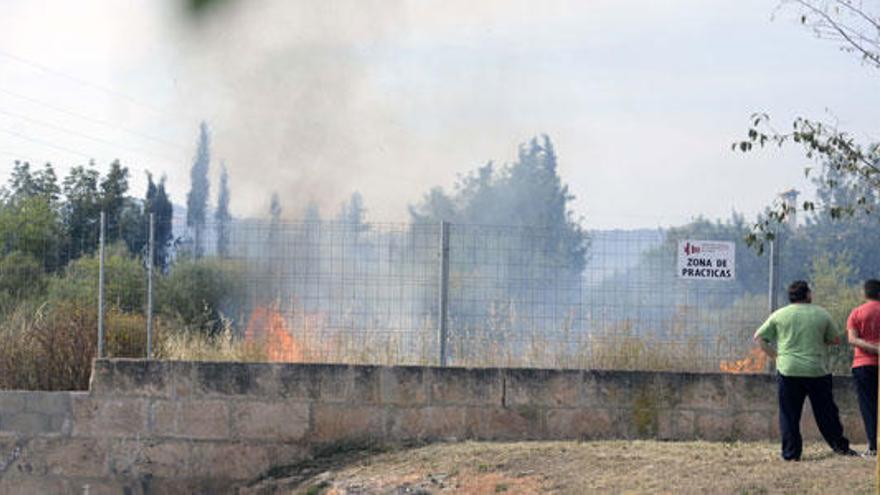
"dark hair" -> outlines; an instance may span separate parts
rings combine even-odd
[[[880,300],[880,280],[874,279],[867,279],[864,284],[864,293],[866,298],[874,300]]]
[[[798,280],[791,283],[788,288],[788,297],[790,302],[793,303],[803,302],[807,300],[810,290],[808,283],[803,280]]]

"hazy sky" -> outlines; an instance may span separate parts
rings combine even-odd
[[[804,187],[802,155],[794,150],[740,154],[730,151],[730,143],[744,136],[751,112],[767,111],[781,129],[796,115],[833,119],[865,140],[878,139],[879,73],[798,25],[795,10],[776,11],[777,1],[422,1],[346,1],[306,2],[255,0],[231,2],[204,18],[192,19],[173,0],[77,1],[0,0],[0,175],[5,179],[16,157],[38,164],[51,160],[63,177],[69,167],[94,159],[102,170],[116,157],[132,169],[133,194],[143,195],[145,169],[167,177],[173,201],[184,205],[199,120],[207,120],[213,132],[213,177],[223,159],[229,168],[234,215],[264,215],[273,190],[280,194],[286,216],[294,218],[308,199],[319,201],[328,217],[354,189],[363,192],[370,221],[406,220],[406,208],[434,185],[451,186],[457,176],[489,161],[512,161],[518,143],[545,132],[556,142],[562,178],[577,196],[575,207],[590,228],[678,225],[701,213],[712,218],[727,217],[733,209],[753,215],[783,189]]]

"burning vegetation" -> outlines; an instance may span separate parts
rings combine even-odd
[[[768,363],[768,357],[759,347],[753,347],[743,359],[732,361],[722,361],[720,364],[720,371],[727,373],[740,374],[757,373],[761,373],[765,371]]]

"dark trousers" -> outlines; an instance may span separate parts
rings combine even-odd
[[[870,450],[876,451],[877,445],[877,419],[878,379],[878,366],[864,366],[851,369],[854,378],[858,399],[860,409]]]
[[[830,374],[822,377],[789,377],[779,374],[777,378],[778,384],[778,395],[780,410],[779,420],[782,439],[782,457],[786,459],[800,459],[802,452],[802,437],[800,431],[800,422],[805,398],[809,397],[812,410],[819,430],[825,440],[834,451],[843,452],[849,450],[849,441],[843,434],[843,428],[839,418],[839,411],[832,396],[832,379]]]

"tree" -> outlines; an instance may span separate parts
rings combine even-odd
[[[193,234],[193,253],[196,258],[200,257],[204,252],[203,238],[206,220],[207,205],[210,187],[208,176],[210,164],[210,137],[207,123],[201,122],[196,154],[193,160],[191,171],[191,187],[187,197],[187,226]]]
[[[320,223],[321,221],[320,207],[314,200],[310,200],[307,204],[304,210],[303,215],[303,220],[307,223]]]
[[[365,222],[365,218],[366,210],[364,206],[362,195],[356,190],[350,197],[348,201],[342,203],[337,219],[341,223],[351,232],[357,235],[368,230],[369,226]]]
[[[225,164],[222,163],[219,187],[217,208],[215,212],[215,217],[217,232],[217,254],[221,257],[226,257],[229,252],[229,230],[231,218],[229,211],[230,193],[228,186],[228,176]]]
[[[10,177],[6,194],[5,202],[15,202],[22,199],[37,195],[37,187],[28,162],[16,161],[14,163],[13,170]]]
[[[872,190],[856,179],[843,173],[830,164],[824,164],[821,172],[812,181],[816,188],[816,201],[815,208],[806,214],[806,224],[800,229],[803,233],[802,246],[809,248],[809,259],[816,259],[821,256],[832,256],[831,261],[839,262],[846,257],[857,280],[875,277],[877,268],[880,264],[880,250],[876,249],[880,241],[880,230],[875,217],[868,215],[855,215],[845,221],[840,221],[838,210],[857,204],[860,198],[864,198],[862,206],[876,212],[880,206],[877,191]]]
[[[864,192],[880,190],[880,144],[862,144],[845,131],[832,124],[801,117],[794,120],[790,131],[778,131],[771,125],[769,116],[763,113],[753,115],[747,138],[731,145],[744,153],[771,144],[779,145],[794,144],[802,148],[807,158],[829,165],[847,179],[831,187],[851,188],[856,193],[854,202],[844,205],[837,205],[829,211],[833,219],[864,214],[868,216],[877,211],[868,204],[870,197]],[[842,50],[858,55],[864,64],[872,68],[880,68],[880,6],[849,0],[786,0],[780,6],[793,6],[799,9],[801,24],[810,27],[817,36],[840,44]],[[762,249],[764,241],[773,239],[776,227],[798,208],[809,212],[816,208],[814,203],[806,201],[801,205],[790,205],[781,202],[773,206],[769,213],[756,223],[747,238],[749,244]],[[805,167],[805,173],[809,175],[813,167]]]
[[[61,192],[55,172],[51,164],[46,162],[42,169],[33,174],[33,181],[37,195],[47,200],[53,207],[57,206]]]
[[[589,243],[589,238],[579,219],[575,219],[569,206],[574,197],[558,175],[556,154],[550,138],[545,135],[520,146],[517,161],[499,169],[491,162],[466,175],[460,177],[451,196],[441,188],[431,189],[421,203],[410,207],[410,215],[415,223],[433,223],[448,221],[462,224],[528,227],[534,232],[540,230],[541,245],[538,249],[543,257],[559,266],[566,266],[572,274],[578,274],[584,269]]]
[[[149,213],[146,209],[142,201],[131,197],[126,197],[124,203],[119,222],[119,239],[123,241],[129,252],[142,258],[146,258],[147,252],[149,225]]]
[[[47,163],[42,170],[31,172],[29,163],[16,161],[0,202],[0,256],[5,256],[16,251],[37,260],[46,271],[54,271],[61,267],[65,261],[63,256],[64,234],[58,203],[59,189],[54,171],[51,165]]]
[[[94,164],[90,163],[88,167],[79,166],[73,167],[63,181],[63,190],[65,201],[62,211],[63,221],[69,243],[68,254],[70,259],[75,259],[83,254],[93,252],[98,242],[98,231],[97,226],[101,207],[98,189],[99,173],[94,168]]]
[[[152,214],[154,219],[154,265],[165,271],[167,267],[169,253],[168,252],[172,239],[172,225],[173,207],[165,190],[165,175],[161,179],[157,185],[153,180],[152,174],[147,171],[148,184],[144,202],[143,222],[147,233],[149,226],[149,215]]]
[[[151,204],[151,210],[155,216],[155,257],[156,263],[163,271],[167,270],[170,255],[169,250],[173,240],[173,206],[165,188],[166,178],[163,174],[156,189],[155,197]]]
[[[533,328],[527,322],[537,319],[554,320],[559,325],[547,325],[546,332],[564,332],[577,312],[590,240],[579,219],[575,219],[569,207],[573,197],[558,175],[556,152],[549,137],[542,136],[520,146],[517,162],[498,168],[491,162],[459,178],[451,194],[440,188],[431,189],[421,203],[409,208],[415,224],[438,224],[442,221],[454,222],[449,241],[456,247],[449,252],[455,258],[450,264],[450,285],[456,287],[456,296],[460,302],[449,310],[449,319],[459,321],[461,335],[466,337],[473,331],[475,337],[486,328],[492,329],[492,338],[502,343],[504,339],[524,339]],[[492,280],[490,286],[469,284],[462,280]]]
[[[129,186],[128,182],[129,172],[127,168],[122,166],[118,160],[114,160],[110,165],[108,172],[100,182],[100,205],[105,214],[105,221],[106,243],[112,243],[123,238],[123,214],[126,209],[131,206],[128,202],[127,194]]]
[[[792,4],[801,10],[800,19],[802,24],[810,28],[819,38],[833,41],[839,44],[842,50],[858,55],[866,65],[880,68],[880,9],[876,5],[872,8],[866,7],[864,2],[849,0],[785,0],[782,5]]]
[[[270,203],[270,217],[273,224],[277,224],[280,220],[282,210],[279,197],[277,193],[273,192],[271,196]]]
[[[5,255],[17,251],[31,256],[42,263],[43,267],[46,271],[54,271],[62,267],[63,226],[58,211],[52,207],[46,199],[38,196],[32,196],[0,207],[0,255]]]

